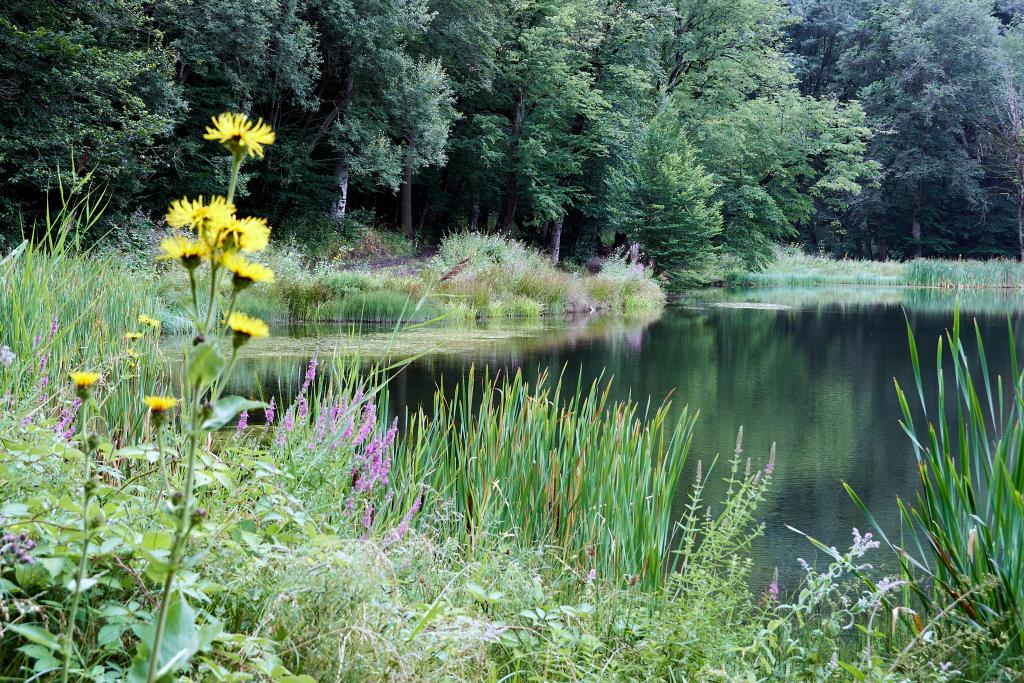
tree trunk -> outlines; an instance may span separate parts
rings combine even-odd
[[[887,247],[887,243],[884,237],[880,237],[878,243],[878,250],[879,260],[884,261],[888,261],[889,259]]]
[[[1017,201],[1017,215],[1018,243],[1021,262],[1024,262],[1024,222],[1022,222],[1022,214],[1024,214],[1024,194],[1018,192]]]
[[[337,200],[332,207],[331,218],[336,222],[340,223],[344,221],[347,208],[347,200],[349,180],[349,168],[346,155],[342,155],[339,159],[336,164],[334,173],[339,191]]]
[[[430,204],[429,195],[425,200],[422,207],[418,223],[418,229],[421,235],[424,233],[425,227],[425,221],[429,210]]]
[[[922,236],[920,220],[921,198],[921,191],[919,187],[915,192],[914,197],[914,204],[912,214],[911,233],[914,244],[914,251],[916,258],[922,257],[921,236]]]
[[[552,264],[557,266],[560,260],[560,253],[562,232],[564,217],[560,217],[552,223],[550,234],[550,252]]]
[[[473,200],[469,215],[468,228],[470,232],[477,232],[479,229],[480,207],[480,200],[479,195],[475,195]]]
[[[400,193],[400,223],[401,229],[406,236],[412,237],[414,233],[413,229],[412,206],[412,185],[413,173],[411,165],[407,164],[404,169],[403,178]]]
[[[516,169],[517,163],[517,153],[526,113],[524,93],[520,87],[516,92],[510,135],[509,161],[511,168],[506,182],[502,212],[499,221],[499,228],[505,232],[511,232],[515,219],[518,202],[519,177]]]

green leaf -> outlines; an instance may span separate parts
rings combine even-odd
[[[266,407],[265,403],[251,400],[238,396],[226,396],[212,403],[212,414],[200,427],[205,431],[212,431],[220,428],[235,418],[242,412]]]
[[[165,629],[157,658],[158,672],[157,680],[162,681],[170,680],[171,674],[185,667],[190,659],[203,645],[202,631],[196,625],[195,613],[181,594],[177,593],[171,598],[171,603],[168,609]],[[139,638],[139,646],[127,679],[131,683],[144,683],[147,679],[149,667],[149,660],[156,627],[155,622],[134,629]]]
[[[119,641],[125,629],[125,625],[118,623],[107,623],[100,630],[97,637],[97,644],[102,647]]]
[[[28,624],[16,624],[8,628],[31,642],[55,651],[60,649],[60,643],[58,637],[44,628]]]
[[[203,342],[193,348],[190,354],[187,375],[190,384],[206,387],[217,379],[223,371],[226,365],[226,360],[218,348],[210,342]]]

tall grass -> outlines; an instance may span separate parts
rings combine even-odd
[[[62,189],[60,210],[46,215],[45,224],[35,228],[36,241],[25,240],[0,262],[0,345],[8,345],[17,357],[9,371],[0,374],[0,396],[9,397],[10,405],[5,407],[25,422],[52,420],[71,396],[63,394],[69,371],[85,369],[102,371],[105,396],[98,406],[99,416],[115,440],[123,440],[141,432],[145,412],[141,401],[144,387],[151,389],[166,379],[155,341],[156,332],[135,323],[141,313],[153,315],[160,304],[146,281],[131,277],[130,287],[125,272],[108,257],[97,257],[79,248],[79,237],[102,212],[102,197],[65,195]],[[141,329],[147,332],[139,341],[126,340],[125,333]]]
[[[1009,655],[1024,653],[1024,416],[1024,380],[1017,363],[1014,334],[1010,326],[1011,376],[1007,382],[989,372],[983,341],[975,323],[976,353],[970,354],[961,336],[959,313],[955,313],[953,328],[938,342],[935,371],[936,401],[927,400],[917,343],[908,323],[907,329],[918,403],[925,420],[918,421],[902,386],[896,384],[903,415],[902,425],[910,440],[920,473],[921,489],[914,503],[898,502],[908,538],[898,543],[881,535],[896,552],[905,575],[929,614],[936,614],[951,605],[962,620],[1003,642]],[[863,508],[860,499],[850,490],[855,501]]]
[[[601,576],[634,578],[650,588],[661,584],[671,551],[672,502],[693,435],[695,417],[684,409],[671,418],[668,404],[644,408],[633,402],[609,402],[609,386],[568,386],[542,378],[531,387],[519,373],[499,381],[487,375],[478,383],[472,372],[449,396],[442,390],[436,393],[431,418],[420,415],[410,425],[404,453],[396,459],[429,474],[429,483],[452,503],[460,523],[451,532],[472,548],[488,532],[512,533],[522,544],[558,547],[566,563],[585,574],[591,569]]]
[[[905,264],[892,261],[885,262],[849,259],[837,259],[807,254],[795,247],[779,247],[771,264],[759,272],[734,272],[727,278],[734,284],[764,286],[798,286],[832,284],[875,285],[899,285],[905,283]]]
[[[1005,259],[977,260],[926,258],[903,262],[862,260],[810,255],[794,247],[777,247],[773,262],[760,272],[733,271],[726,279],[730,284],[761,286],[856,285],[900,285],[954,289],[988,288],[1024,288],[1024,263]]]
[[[945,288],[1024,288],[1024,263],[1007,259],[975,260],[917,259],[907,263],[905,278],[906,284]]]

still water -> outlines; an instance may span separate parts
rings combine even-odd
[[[906,320],[914,330],[928,376],[934,383],[934,348],[940,334],[952,325],[957,296],[919,290],[851,287],[839,289],[769,289],[699,292],[647,320],[598,319],[530,325],[505,325],[466,330],[420,327],[395,336],[388,331],[363,330],[354,335],[350,327],[284,328],[277,330],[277,341],[239,370],[239,390],[277,395],[279,405],[297,389],[308,357],[358,349],[362,353],[423,354],[391,382],[392,409],[429,406],[435,387],[460,382],[472,365],[505,371],[522,369],[529,377],[546,370],[582,380],[613,379],[613,396],[658,402],[670,396],[674,406],[688,405],[700,411],[686,482],[677,495],[677,507],[684,505],[698,459],[706,466],[720,453],[717,475],[723,476],[740,427],[744,429],[743,453],[762,467],[774,442],[778,451],[774,479],[761,512],[766,528],[750,552],[755,564],[754,583],[765,582],[776,568],[784,585],[794,585],[799,575],[796,557],[814,558],[814,548],[787,524],[839,548],[848,545],[852,527],[868,530],[871,526],[840,485],[848,482],[888,530],[899,534],[896,497],[913,498],[917,483],[913,452],[899,424],[900,411],[893,385],[894,378],[910,390],[912,374],[907,347]],[[963,322],[978,319],[992,372],[1006,375],[1009,364],[1008,317],[1017,328],[1024,295],[987,292],[959,296]],[[708,495],[713,506],[721,486]],[[876,550],[878,564],[884,564],[885,554]]]

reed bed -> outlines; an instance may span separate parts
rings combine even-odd
[[[86,230],[102,210],[102,199],[89,195],[81,198],[63,197],[62,209],[46,217],[46,225],[36,229],[46,237],[34,242],[26,240],[0,262],[0,340],[16,356],[7,372],[0,374],[0,396],[9,397],[9,409],[25,423],[53,421],[72,398],[64,393],[68,372],[87,369],[103,373],[104,399],[99,405],[99,416],[115,440],[124,440],[140,434],[144,424],[143,390],[163,384],[165,373],[156,343],[159,329],[138,323],[139,315],[154,314],[159,304],[145,280],[133,279],[129,287],[126,273],[108,257],[99,257],[80,249],[76,241],[80,231]],[[127,338],[126,333],[142,333],[138,339]]]
[[[884,286],[910,286],[949,289],[1024,289],[1024,263],[1007,259],[980,260],[925,258],[905,262],[889,261],[883,262],[810,255],[792,247],[781,247],[776,250],[775,260],[761,272],[735,272],[726,279],[732,284],[755,286],[869,285]]]
[[[557,547],[565,562],[584,573],[627,579],[652,587],[661,585],[671,552],[672,502],[691,442],[696,416],[684,409],[672,418],[668,403],[643,407],[634,402],[609,402],[610,385],[566,386],[542,376],[533,387],[519,373],[500,380],[487,375],[478,382],[473,373],[448,395],[442,390],[436,393],[431,418],[421,415],[411,422],[404,453],[396,459],[429,474],[429,484],[451,502],[459,522],[450,532],[474,548],[481,537],[496,532],[513,534],[524,544]]]
[[[975,260],[917,259],[906,264],[905,284],[943,288],[1024,288],[1024,263],[1007,259]]]

